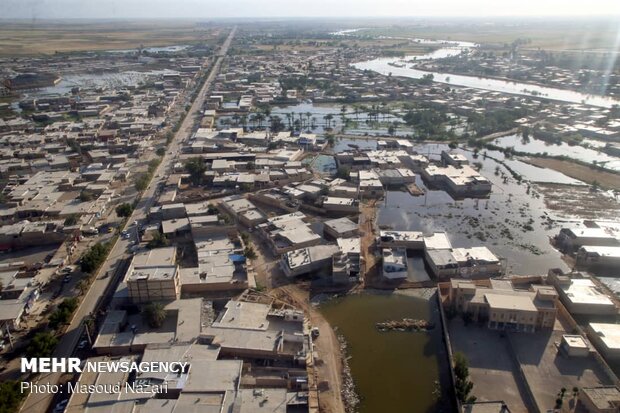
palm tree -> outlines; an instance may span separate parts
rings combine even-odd
[[[265,119],[265,115],[264,115],[261,113],[257,113],[255,116],[256,119],[258,123],[258,128],[260,128],[262,127],[262,123]]]
[[[232,117],[233,121],[234,119],[235,126],[238,126],[239,124],[240,117],[239,115],[235,113]]]
[[[310,122],[312,115],[312,113],[310,112],[306,112],[306,115],[305,113],[307,120],[307,127],[310,127]]]
[[[266,106],[263,111],[263,112],[265,116],[265,117],[269,117],[271,114],[271,108],[270,106]]]
[[[244,128],[244,130],[247,125],[247,117],[246,115],[242,115],[240,119],[241,124]]]
[[[290,129],[291,127],[291,115],[290,113],[286,113],[287,122],[289,127]]]
[[[157,302],[153,302],[145,306],[142,311],[145,319],[149,325],[153,328],[158,328],[162,326],[164,321],[166,317],[166,311],[162,303]]]
[[[253,128],[255,124],[257,119],[256,116],[257,115],[250,115],[250,116],[249,120],[251,125],[252,125]]]
[[[328,114],[323,118],[326,120],[326,124],[327,128],[331,128],[331,122],[333,118],[333,116],[332,114]]]

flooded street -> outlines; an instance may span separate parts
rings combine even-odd
[[[439,314],[434,289],[410,291],[406,293],[364,293],[337,298],[321,305],[320,309],[332,326],[337,327],[337,332],[346,338],[350,358],[349,363],[357,391],[361,396],[360,413],[391,412],[395,413],[420,412],[447,412],[452,411],[447,393],[447,357],[439,324]],[[374,323],[403,318],[425,319],[434,322],[437,327],[426,332],[379,332]]]

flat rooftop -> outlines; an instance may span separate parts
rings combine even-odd
[[[570,285],[560,286],[565,295],[572,303],[579,304],[614,306],[614,304],[610,298],[606,295],[595,285],[593,281],[587,278],[584,279],[572,278]]]
[[[176,247],[172,246],[170,247],[158,248],[142,252],[135,255],[132,262],[133,267],[145,267],[170,266],[175,264],[176,254]]]
[[[324,222],[324,225],[329,228],[338,233],[344,233],[358,230],[358,223],[354,222],[348,218],[344,217],[344,218],[335,219]]]
[[[608,349],[620,350],[620,324],[602,323],[590,323],[589,326],[598,336],[600,339]]]
[[[585,387],[581,389],[581,392],[585,393],[588,397],[598,409],[604,410],[611,409],[616,409],[620,401],[620,391],[617,387],[613,386],[606,386],[602,387]]]
[[[491,309],[508,310],[513,310],[537,312],[537,309],[533,302],[531,297],[520,295],[486,293],[484,295]]]

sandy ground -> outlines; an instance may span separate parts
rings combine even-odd
[[[602,188],[607,189],[620,190],[620,175],[609,172],[601,171],[589,168],[589,167],[572,162],[554,159],[542,158],[522,158],[523,161],[539,167],[548,168],[558,171],[572,178],[577,179],[590,184],[596,181]]]
[[[321,313],[310,304],[308,291],[303,289],[298,285],[287,285],[270,290],[269,294],[274,297],[287,302],[305,311],[309,317],[311,325],[319,328],[320,335],[314,342],[316,352],[320,361],[316,363],[319,387],[319,411],[323,413],[341,413],[345,411],[341,396],[342,362],[339,343],[333,330]],[[327,381],[327,385],[322,384]]]
[[[359,223],[361,239],[361,248],[362,254],[365,264],[365,272],[360,287],[370,284],[380,275],[377,267],[378,263],[375,254],[376,249],[374,225],[376,224],[376,219],[377,209],[375,200],[371,200],[370,202],[361,204],[360,211]]]

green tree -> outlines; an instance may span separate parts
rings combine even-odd
[[[165,247],[168,245],[168,241],[165,235],[158,231],[154,236],[153,239],[148,242],[146,246],[149,250],[150,249]]]
[[[67,324],[78,305],[78,301],[75,297],[73,298],[68,298],[63,301],[54,312],[50,315],[49,324],[51,328],[55,329],[64,324]]]
[[[91,273],[95,271],[104,261],[108,253],[109,249],[109,244],[107,243],[103,244],[97,243],[88,250],[82,257],[80,262],[81,270],[86,273]]]
[[[166,149],[162,147],[161,147],[156,150],[156,155],[160,157],[163,157],[165,155]]]
[[[49,332],[40,332],[35,335],[28,346],[26,350],[26,354],[28,358],[39,357],[49,357],[52,355],[55,348],[58,343],[58,339],[54,335]]]
[[[18,408],[23,398],[29,393],[21,391],[21,386],[20,382],[13,380],[7,380],[0,383],[0,413],[10,413],[18,411]]]
[[[144,318],[151,328],[160,328],[163,324],[166,317],[166,311],[162,303],[156,302],[147,304],[142,311]]]
[[[463,353],[458,352],[454,354],[454,370],[456,382],[455,383],[455,389],[458,400],[462,402],[466,402],[470,400],[470,393],[473,387],[473,383],[469,380],[469,376],[468,361]]]
[[[65,219],[64,224],[66,226],[72,226],[77,224],[79,217],[77,214],[72,214]]]
[[[150,181],[150,176],[147,174],[141,174],[136,178],[135,183],[135,188],[139,191],[143,191],[147,189]]]
[[[200,185],[204,178],[204,174],[207,169],[203,159],[199,157],[195,157],[188,160],[185,164],[185,168],[190,177],[191,182],[195,185]]]
[[[157,159],[159,158],[155,159],[152,159],[148,164],[148,172],[149,174],[153,174],[161,162],[161,159]]]
[[[337,171],[337,174],[338,178],[347,179],[349,179],[350,170],[349,168],[344,166],[340,166]]]
[[[133,211],[133,206],[128,203],[124,203],[119,205],[116,207],[116,213],[118,217],[130,217]]]
[[[257,257],[256,253],[253,247],[248,245],[248,246],[245,247],[244,252],[244,256],[249,259],[256,259]]]
[[[81,191],[79,197],[80,201],[85,202],[92,201],[94,198],[94,194],[92,191],[85,189]]]

